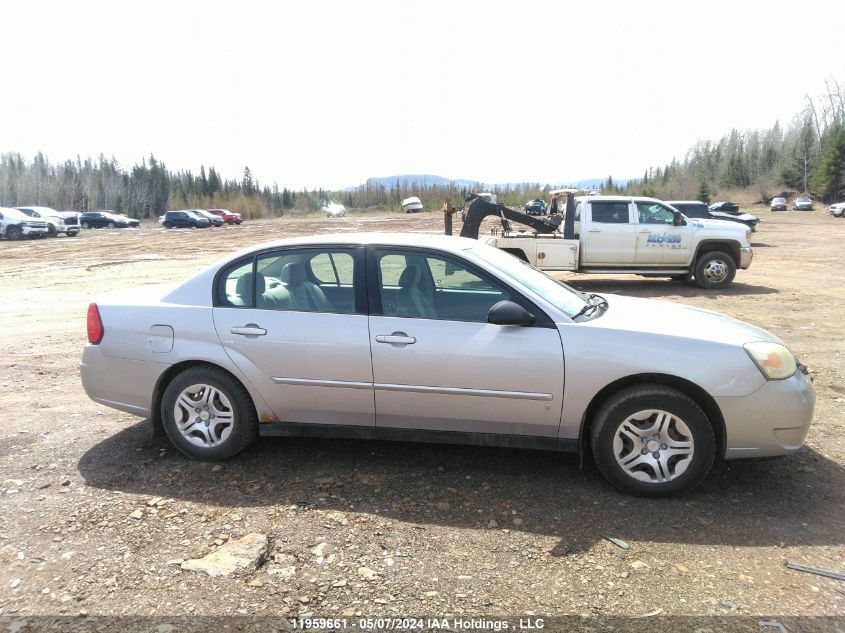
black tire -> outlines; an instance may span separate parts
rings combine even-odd
[[[209,366],[199,366],[187,369],[176,375],[165,388],[161,404],[161,417],[164,429],[172,444],[182,453],[193,458],[212,461],[228,459],[244,450],[255,440],[258,434],[258,426],[256,412],[250,396],[244,387],[228,373],[218,368]],[[227,438],[222,443],[212,447],[202,447],[192,443],[185,438],[178,429],[174,414],[176,400],[183,390],[195,384],[209,385],[220,391],[228,400],[232,408],[232,427]]]
[[[115,223],[113,222],[109,222],[107,225],[108,228],[113,229],[115,228]]]
[[[47,233],[49,237],[57,237],[57,232],[56,228],[52,225],[48,224],[48,231]]]
[[[677,390],[658,384],[644,384],[624,388],[607,399],[595,415],[590,431],[591,446],[595,462],[603,475],[613,486],[623,491],[638,495],[654,497],[667,495],[699,485],[710,472],[715,458],[716,446],[714,430],[704,411],[691,399]],[[619,428],[632,414],[651,409],[659,409],[679,418],[686,426],[692,437],[693,454],[685,471],[666,482],[647,482],[633,477],[618,463],[614,451],[614,439]]]
[[[736,264],[731,256],[721,251],[711,251],[700,255],[696,263],[694,275],[696,283],[703,289],[720,289],[729,285],[735,277],[736,271]],[[707,270],[710,266],[717,263],[724,266],[725,274],[723,278],[715,279],[708,275]]]
[[[23,236],[23,232],[21,227],[16,225],[12,225],[7,227],[6,233],[6,237],[11,240],[20,240]]]
[[[173,228],[173,224],[170,222],[164,222],[163,225],[164,228],[169,229]]]
[[[89,229],[90,227],[89,223],[85,222],[82,222],[81,227],[84,229]]]
[[[67,233],[68,238],[69,237],[74,237],[78,236],[79,232],[77,231],[71,231]]]

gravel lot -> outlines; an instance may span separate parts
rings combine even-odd
[[[90,230],[75,238],[0,243],[0,434],[0,617],[42,615],[390,615],[459,616],[639,615],[832,616],[845,631],[845,582],[785,569],[785,560],[845,572],[845,336],[845,279],[841,272],[845,222],[822,211],[773,214],[762,208],[753,266],[725,291],[706,292],[690,285],[632,277],[568,276],[577,288],[686,302],[750,321],[780,335],[814,375],[819,403],[806,448],[788,459],[717,465],[704,486],[680,498],[645,501],[612,490],[587,459],[581,468],[577,456],[513,450],[363,442],[264,439],[235,459],[220,465],[190,461],[150,433],[146,422],[90,402],[81,387],[77,367],[85,337],[85,309],[92,296],[108,290],[184,278],[236,248],[285,236],[341,230],[441,231],[442,215],[357,215],[332,221],[314,217],[249,222],[240,227],[167,231],[151,224],[136,230]],[[253,532],[268,538],[258,566],[215,577],[180,566]],[[604,537],[624,540],[626,550]]]

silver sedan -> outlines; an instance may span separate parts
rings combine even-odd
[[[88,337],[81,364],[83,387],[96,402],[153,420],[183,454],[202,459],[226,459],[245,449],[258,435],[313,436],[462,443],[570,451],[591,451],[602,473],[618,488],[642,495],[670,494],[704,480],[715,459],[785,455],[801,448],[813,416],[814,392],[806,371],[779,339],[764,330],[716,313],[660,301],[581,293],[501,251],[472,240],[431,235],[347,234],[279,241],[240,251],[173,288],[157,287],[104,297],[88,307]]]

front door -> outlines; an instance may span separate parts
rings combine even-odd
[[[638,202],[635,204],[637,213],[637,243],[636,247],[637,263],[644,265],[676,264],[685,265],[689,261],[691,253],[691,228],[681,216],[679,225],[675,225],[675,215],[673,210],[659,202]]]
[[[582,217],[581,232],[583,237],[584,251],[581,256],[583,263],[592,266],[610,265],[615,266],[635,264],[636,240],[636,227],[633,222],[629,201],[607,201],[590,201],[587,207],[587,222]]]
[[[490,307],[504,299],[527,303],[504,284],[460,258],[431,251],[409,248],[373,248],[368,259],[368,283],[370,287],[370,338],[376,406],[376,426],[461,432],[556,436],[560,421],[564,381],[562,345],[558,331],[551,323],[544,326],[501,326],[486,323]]]
[[[218,336],[230,358],[248,377],[282,422],[371,426],[375,424],[368,323],[365,302],[356,293],[357,288],[363,288],[363,249],[328,247],[279,249],[236,262],[222,273],[218,282],[214,321]]]

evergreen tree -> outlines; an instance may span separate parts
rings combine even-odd
[[[699,182],[699,186],[696,198],[698,200],[710,204],[711,200],[711,194],[709,186],[706,179],[702,176]]]

